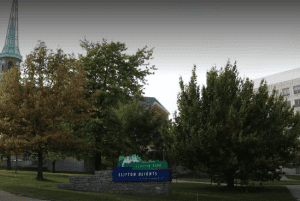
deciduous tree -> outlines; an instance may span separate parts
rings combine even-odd
[[[124,147],[124,150],[129,148],[130,155],[136,154],[145,159],[151,156],[147,149],[142,149],[152,143],[154,145],[153,149],[160,149],[163,142],[159,130],[158,132],[159,127],[163,126],[167,124],[167,120],[163,116],[156,113],[154,108],[150,107],[146,109],[142,107],[132,96],[132,102],[127,104],[123,104],[120,102],[118,102],[118,109],[114,108],[111,108],[111,111],[113,111],[122,123],[123,130],[122,131],[126,137],[126,134],[130,140],[130,141],[133,146],[129,147]]]
[[[99,95],[102,90],[95,90],[95,93],[87,99],[82,99],[86,92],[82,87],[87,83],[84,76],[85,72],[81,66],[76,69],[78,73],[74,73],[74,76],[69,76],[70,65],[69,60],[64,57],[59,49],[55,57],[51,55],[46,56],[45,46],[41,43],[39,47],[35,48],[35,51],[28,56],[25,63],[28,71],[24,70],[24,74],[29,76],[21,79],[20,66],[6,71],[1,80],[0,100],[0,115],[1,121],[0,128],[0,132],[2,136],[0,140],[0,151],[5,151],[6,155],[11,151],[24,152],[29,150],[38,153],[38,169],[37,180],[43,180],[42,167],[42,156],[44,152],[62,153],[79,152],[86,155],[95,150],[92,143],[84,143],[82,139],[76,140],[72,139],[73,131],[67,132],[58,127],[65,120],[69,120],[77,123],[83,119],[90,119],[89,113],[92,109],[99,112],[101,108],[97,108],[93,107],[95,97]],[[49,62],[47,68],[42,69],[48,59]],[[50,77],[51,71],[55,72],[53,77]],[[44,81],[48,82],[49,86],[44,86]],[[72,111],[81,111],[80,115]],[[38,79],[33,76],[38,75]],[[51,132],[48,130],[52,126]]]
[[[202,88],[202,96],[199,100],[194,82],[195,78],[194,71],[190,85],[194,90],[189,89],[189,92],[194,91],[187,97],[184,92],[179,103],[183,103],[180,109],[184,111],[175,119],[176,123],[168,125],[171,129],[168,135],[163,136],[167,144],[167,153],[175,158],[184,166],[191,169],[211,174],[222,174],[226,179],[229,187],[234,187],[234,177],[239,176],[246,184],[251,174],[263,181],[280,179],[281,171],[277,172],[276,169],[281,169],[280,166],[287,166],[295,157],[290,151],[299,146],[298,140],[300,128],[300,116],[298,112],[294,116],[294,107],[286,107],[287,103],[283,96],[275,97],[275,89],[269,97],[266,83],[262,86],[262,81],[257,93],[253,93],[253,82],[250,82],[248,77],[245,83],[237,77],[236,62],[232,69],[228,61],[225,71],[219,73],[214,69],[207,73],[207,86]],[[190,100],[188,99],[194,95],[194,99]],[[269,170],[273,175],[268,174]],[[197,111],[197,115],[192,111]],[[239,174],[235,173],[240,170]]]
[[[142,85],[138,84],[138,79],[142,80],[145,84],[144,77],[148,74],[155,74],[148,71],[150,70],[142,71],[136,68],[144,63],[144,59],[148,59],[152,54],[152,50],[146,51],[150,54],[147,56],[144,55],[145,51],[146,47],[139,51],[134,55],[130,56],[120,53],[127,49],[123,43],[116,43],[112,42],[108,45],[105,40],[103,44],[90,44],[86,41],[82,42],[81,46],[87,50],[87,56],[79,55],[79,60],[72,60],[74,66],[84,66],[87,83],[84,88],[88,90],[84,97],[87,98],[94,94],[97,89],[103,89],[103,92],[98,96],[95,105],[96,108],[101,107],[101,111],[90,116],[94,119],[81,121],[81,124],[75,124],[70,121],[66,121],[66,129],[70,129],[74,130],[76,136],[80,139],[84,139],[88,142],[95,143],[96,148],[101,147],[102,151],[96,152],[88,157],[94,157],[95,166],[95,170],[101,170],[101,156],[117,159],[127,147],[131,147],[133,143],[127,144],[130,143],[123,139],[129,139],[122,132],[122,124],[115,113],[111,112],[111,108],[117,108],[119,101],[125,104],[131,102],[131,96],[134,96],[138,100],[142,100]],[[76,158],[84,159],[79,153]],[[152,69],[156,70],[153,65]]]

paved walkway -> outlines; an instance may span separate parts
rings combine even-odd
[[[211,184],[211,182],[197,182],[191,181],[177,180],[177,183],[198,183]],[[283,175],[281,179],[283,181],[288,181],[286,180],[291,181],[299,181],[297,180],[288,179],[286,176]],[[176,183],[176,179],[174,179],[173,178],[172,183]],[[222,183],[221,185],[228,185],[226,184]],[[240,186],[240,184],[237,185]],[[212,184],[215,185],[217,184]],[[255,184],[258,185],[260,184]]]
[[[37,199],[26,197],[26,196],[21,194],[15,195],[5,191],[1,190],[0,191],[0,201],[52,201],[50,200],[43,200]]]
[[[0,201],[56,201],[54,200],[43,200],[26,197],[25,195],[19,194],[15,195],[5,191],[1,190],[0,191]],[[300,201],[300,185],[283,185],[285,186],[290,190],[291,194],[295,197],[297,201]],[[197,182],[191,181],[177,180],[177,183],[202,183],[211,185],[211,182]],[[293,180],[286,178],[284,175],[281,179],[282,180],[286,180],[295,181],[297,180]],[[174,179],[173,178],[172,183],[176,183],[176,179]],[[221,185],[225,186],[228,184],[222,183],[221,184]],[[256,184],[254,185],[258,185],[260,184]],[[212,185],[216,185],[216,182],[215,184]],[[240,184],[237,185],[240,186]]]

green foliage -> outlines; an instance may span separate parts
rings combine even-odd
[[[233,183],[234,177],[238,176],[246,183],[252,173],[263,181],[279,179],[281,171],[276,172],[280,165],[285,166],[295,159],[294,155],[289,152],[299,148],[298,136],[300,132],[299,123],[299,113],[294,115],[293,107],[288,107],[282,96],[275,98],[275,89],[270,97],[268,94],[267,85],[262,86],[263,80],[257,93],[253,94],[253,83],[247,78],[246,82],[237,78],[236,63],[232,69],[228,62],[225,70],[219,73],[214,69],[207,73],[207,86],[202,88],[202,96],[200,100],[199,95],[199,87],[197,91],[195,82],[196,78],[194,70],[188,90],[184,91],[182,83],[180,83],[182,91],[181,96],[178,101],[180,113],[180,117],[175,116],[175,123],[168,124],[169,129],[169,134],[164,134],[163,138],[166,142],[167,154],[184,166],[190,169],[208,173],[211,175],[219,174],[224,176],[228,182],[228,186],[233,187]],[[268,171],[272,172],[273,176],[268,175]],[[235,171],[240,170],[238,174]]]
[[[122,131],[129,139],[133,146],[126,146],[130,149],[125,151],[130,155],[137,154],[143,158],[147,158],[147,154],[148,150],[140,149],[141,146],[145,147],[152,143],[156,149],[162,146],[163,141],[162,141],[160,132],[158,130],[160,126],[166,125],[167,120],[161,115],[156,114],[153,108],[144,109],[142,106],[137,103],[137,100],[133,99],[132,103],[126,104],[122,104],[119,100],[118,105],[118,109],[112,108],[111,111],[114,112],[119,119],[122,123],[123,130]],[[123,148],[126,149],[126,147]]]
[[[82,41],[81,46],[87,50],[87,57],[79,56],[79,60],[70,60],[75,70],[77,66],[83,66],[86,72],[85,76],[87,82],[83,89],[88,90],[84,97],[87,98],[94,94],[97,89],[103,89],[103,93],[98,96],[95,105],[96,108],[102,108],[99,112],[96,111],[89,116],[94,119],[90,120],[82,119],[79,124],[66,120],[60,125],[69,131],[74,131],[73,139],[83,139],[84,142],[94,143],[95,147],[99,149],[99,151],[85,155],[77,153],[73,156],[78,160],[92,157],[95,162],[96,170],[100,169],[101,163],[103,156],[112,160],[112,163],[117,164],[119,156],[128,154],[135,142],[130,140],[126,133],[122,132],[124,126],[116,114],[113,109],[118,107],[118,102],[125,104],[130,103],[132,94],[138,100],[142,100],[142,85],[138,84],[137,79],[141,79],[145,85],[144,77],[149,74],[149,70],[145,71],[141,71],[136,68],[144,63],[144,59],[148,59],[152,54],[152,50],[148,51],[149,55],[145,56],[144,48],[136,53],[136,55],[128,56],[119,52],[126,50],[125,44],[112,42],[108,45],[105,40],[102,45],[98,44],[90,44],[86,41]],[[156,70],[153,65],[152,69]]]
[[[175,123],[168,122],[168,126],[164,129],[160,129],[160,133],[164,133],[163,138],[166,142],[166,155],[171,158],[175,160],[177,164],[186,164],[185,166],[194,171],[195,167],[195,161],[199,160],[202,161],[199,157],[199,155],[195,155],[194,152],[203,153],[203,152],[200,148],[196,150],[190,146],[190,141],[196,139],[193,135],[197,135],[198,130],[200,127],[198,114],[201,106],[200,100],[199,87],[196,90],[196,83],[195,85],[196,76],[194,71],[193,76],[191,80],[190,84],[185,92],[181,76],[180,86],[182,90],[182,95],[179,94],[177,102],[180,113],[180,117],[177,116],[177,112],[175,111]],[[196,67],[194,65],[194,70],[195,72]]]
[[[0,151],[8,155],[11,151],[20,152],[32,151],[38,155],[38,179],[43,181],[42,166],[43,153],[47,153],[50,159],[57,159],[58,153],[63,155],[72,152],[74,153],[79,152],[86,155],[95,149],[91,149],[92,143],[83,143],[82,139],[71,140],[73,132],[69,132],[58,128],[65,118],[76,123],[81,119],[91,119],[89,116],[94,101],[93,99],[100,94],[101,90],[97,90],[95,94],[88,99],[84,100],[83,97],[86,91],[81,89],[86,83],[84,77],[85,72],[82,67],[76,69],[78,71],[71,76],[69,74],[69,60],[62,55],[60,49],[55,56],[50,55],[46,56],[46,48],[43,42],[35,50],[35,52],[29,55],[26,60],[27,70],[24,70],[25,78],[20,79],[19,67],[14,68],[7,71],[0,81],[2,87],[0,93],[1,98],[0,107],[0,116],[1,120],[0,129],[1,136],[0,143]],[[45,79],[50,83],[50,86],[43,86]],[[45,64],[45,60],[49,62],[47,68],[41,68]],[[78,114],[71,111],[82,111]],[[93,107],[93,111],[101,111]],[[36,74],[39,78],[35,78]]]

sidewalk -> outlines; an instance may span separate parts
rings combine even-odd
[[[0,201],[53,201],[51,200],[43,200],[31,198],[21,194],[15,195],[5,191],[1,190],[0,191]]]
[[[198,182],[192,181],[178,180],[177,178],[177,183],[200,183],[213,185],[217,185],[217,183],[205,182]],[[296,181],[298,180],[293,180],[289,179],[285,176],[283,175],[281,179],[283,181],[288,181],[286,180],[291,181]],[[172,179],[172,183],[176,183],[176,179]],[[228,184],[224,183],[221,183],[222,186],[226,186]],[[255,185],[259,185],[259,183],[255,182],[254,186]],[[244,185],[243,185],[237,184],[237,186],[246,186]],[[236,185],[235,183],[234,186],[236,186]]]
[[[181,180],[177,180],[177,183],[199,183],[213,185],[217,185],[217,183],[205,182],[201,182],[189,181]],[[219,185],[225,186],[228,184],[226,183],[222,183]],[[172,183],[176,183],[176,179],[172,179]],[[241,186],[239,183],[237,186]],[[258,185],[260,184],[256,184],[254,185]],[[236,186],[236,184],[233,185]]]

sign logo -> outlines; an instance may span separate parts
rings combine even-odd
[[[118,166],[113,168],[112,177],[113,175],[113,182],[122,182],[145,181],[172,181],[172,170],[166,169],[168,168],[167,163],[166,161],[157,161],[159,160],[153,161],[149,160],[148,162],[143,162],[140,157],[134,154],[135,155],[125,157],[120,155],[119,159]]]

